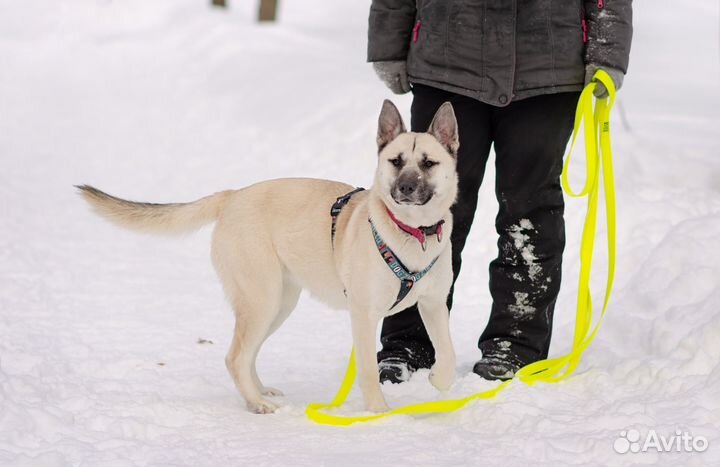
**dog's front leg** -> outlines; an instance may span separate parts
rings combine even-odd
[[[379,319],[374,313],[369,312],[367,306],[351,306],[351,315],[353,339],[355,348],[355,355],[359,376],[359,383],[363,393],[366,411],[383,412],[389,409],[381,390],[379,382],[379,372],[376,353],[376,332]]]
[[[449,312],[445,300],[437,297],[426,296],[421,298],[418,303],[420,314],[435,351],[435,363],[432,367],[429,378],[431,382],[437,389],[446,390],[451,386],[455,379],[456,358],[449,331]]]

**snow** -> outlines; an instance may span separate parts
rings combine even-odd
[[[521,219],[518,225],[513,225],[509,227],[508,234],[513,240],[514,247],[520,254],[528,270],[528,277],[533,284],[537,280],[537,276],[542,273],[542,267],[536,262],[538,259],[534,252],[534,246],[530,242],[530,236],[522,232],[529,230],[534,231],[534,225],[527,219]]]
[[[519,320],[530,317],[535,314],[536,308],[528,304],[529,294],[524,292],[514,292],[513,295],[515,299],[515,303],[508,306],[508,311],[512,312],[516,318]]]
[[[687,0],[680,9],[669,2],[635,2],[636,33],[630,69],[613,122],[618,208],[618,279],[606,321],[574,376],[562,384],[529,387],[514,383],[494,400],[477,402],[457,413],[420,418],[398,417],[343,429],[311,424],[302,414],[306,403],[330,401],[341,379],[350,347],[349,318],[304,296],[292,317],[266,344],[257,364],[262,378],[285,392],[278,414],[248,414],[223,365],[233,319],[209,261],[209,228],[182,238],[158,238],[121,231],[92,215],[71,186],[89,182],[120,196],[156,202],[182,201],[269,178],[312,175],[369,187],[375,164],[374,132],[382,98],[391,97],[364,62],[367,2],[310,0],[281,2],[281,22],[273,27],[253,23],[254,2],[233,2],[229,12],[213,11],[202,0],[54,0],[0,1],[0,200],[0,466],[429,465],[718,465],[720,459],[720,211],[718,15],[717,1]],[[490,313],[487,264],[495,255],[493,172],[490,164],[459,282],[451,324],[458,360],[458,380],[447,396],[455,397],[494,387],[470,372],[480,355],[475,343]],[[584,201],[567,201],[568,241],[551,355],[566,353],[572,338],[579,241]],[[612,446],[624,430],[672,435],[679,429],[707,438],[709,447],[704,453],[616,453]],[[442,397],[427,381],[428,371],[421,371],[406,384],[382,387],[392,407]],[[606,268],[604,254],[597,253],[594,283],[598,307]],[[344,414],[361,411],[360,395],[354,390]],[[411,98],[391,96],[407,117]],[[581,157],[575,157],[574,173],[583,174]]]

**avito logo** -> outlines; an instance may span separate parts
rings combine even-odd
[[[674,434],[668,435],[658,434],[656,430],[650,428],[643,440],[639,431],[632,429],[621,431],[620,436],[614,442],[613,447],[616,452],[622,454],[629,452],[633,453],[646,452],[650,450],[654,450],[658,452],[703,452],[707,450],[709,445],[707,438],[700,436],[694,436],[690,433],[686,431],[676,430]]]

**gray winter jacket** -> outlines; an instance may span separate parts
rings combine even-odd
[[[586,63],[627,71],[632,34],[632,0],[372,0],[369,21],[368,62],[406,60],[410,82],[425,84],[472,97],[495,106],[505,106],[512,101],[541,94],[579,90],[583,88]]]

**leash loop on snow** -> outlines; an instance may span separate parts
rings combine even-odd
[[[516,379],[530,386],[538,382],[555,383],[568,377],[576,370],[584,351],[594,339],[607,309],[615,272],[616,244],[616,211],[610,130],[610,112],[615,99],[616,90],[613,81],[606,72],[599,70],[582,92],[577,107],[572,141],[563,167],[562,180],[563,189],[571,197],[588,197],[588,204],[585,222],[582,234],[575,329],[572,347],[569,354],[532,363],[520,369],[516,374]],[[410,405],[379,414],[359,416],[345,416],[327,413],[328,409],[339,408],[346,400],[356,379],[356,363],[353,349],[343,381],[333,401],[328,404],[312,403],[306,407],[306,416],[316,423],[338,426],[347,426],[354,423],[371,421],[395,415],[412,415],[453,412],[475,400],[493,398],[510,384],[512,380],[504,381],[494,388],[459,399],[434,401]],[[604,300],[600,315],[592,330],[592,297],[589,285],[597,222],[600,178],[603,182],[606,210],[608,269]],[[583,122],[586,154],[586,177],[584,187],[579,193],[575,193],[570,186],[568,177],[570,157]],[[608,92],[608,97],[597,100],[593,111],[593,93],[597,85],[596,81],[602,82]]]

